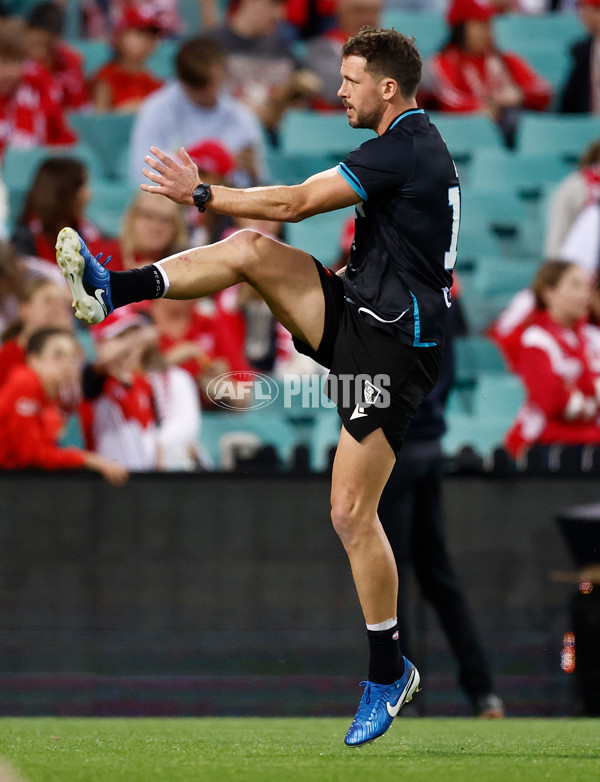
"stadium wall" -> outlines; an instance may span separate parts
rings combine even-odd
[[[364,677],[367,648],[360,613],[346,558],[328,520],[329,481],[324,477],[270,477],[223,474],[134,476],[124,489],[112,489],[95,476],[21,473],[0,474],[0,714],[184,714],[351,714],[357,704],[357,682]],[[574,681],[559,668],[563,634],[570,629],[568,605],[576,586],[552,581],[552,571],[571,569],[570,559],[554,522],[560,508],[598,500],[598,482],[584,478],[484,477],[448,477],[444,494],[450,547],[497,678],[497,686],[512,715],[560,715],[577,713]],[[426,686],[413,707],[426,714],[469,714],[455,681],[455,664],[435,619],[415,592],[412,610],[416,656]]]

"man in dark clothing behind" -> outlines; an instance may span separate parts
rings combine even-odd
[[[418,409],[407,432],[404,444],[381,498],[378,511],[381,522],[392,547],[399,574],[398,609],[398,624],[401,646],[410,651],[410,643],[407,610],[409,603],[407,590],[408,572],[411,563],[421,592],[437,613],[445,634],[459,665],[459,682],[470,702],[475,714],[483,718],[500,718],[504,716],[503,703],[493,692],[492,677],[466,601],[449,556],[443,525],[442,486],[444,469],[441,438],[445,431],[445,404],[454,380],[454,361],[453,336],[459,311],[456,304],[450,311],[441,377]]]
[[[600,113],[600,87],[597,73],[598,67],[593,65],[597,60],[600,47],[600,0],[579,0],[578,7],[581,20],[588,33],[587,37],[578,41],[571,46],[570,51],[572,61],[570,70],[565,83],[561,91],[558,109],[560,113]]]

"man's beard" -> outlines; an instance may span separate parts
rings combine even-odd
[[[368,111],[361,111],[356,110],[356,118],[353,120],[349,120],[349,123],[352,127],[357,129],[362,128],[374,130],[378,127],[385,107],[376,107]]]

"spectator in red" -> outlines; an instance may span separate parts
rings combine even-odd
[[[28,192],[22,212],[15,227],[12,239],[18,251],[24,255],[34,256],[51,262],[54,267],[56,254],[55,247],[58,232],[66,225],[72,225],[93,247],[100,237],[98,230],[84,215],[91,195],[86,167],[80,160],[64,156],[47,158],[40,167]]]
[[[27,364],[14,370],[6,384],[0,390],[0,469],[38,468],[48,470],[88,468],[101,474],[113,485],[121,485],[127,480],[127,472],[117,464],[97,454],[71,447],[63,448],[57,444],[63,419],[56,402],[62,385],[66,381],[76,382],[79,377],[80,352],[76,341],[69,332],[55,328],[44,328],[32,334],[27,345]]]
[[[570,70],[560,96],[559,109],[560,113],[589,113],[600,114],[600,78],[598,64],[598,59],[600,55],[600,0],[579,0],[577,5],[581,20],[588,34],[584,39],[578,41],[571,47],[570,51],[572,62]]]
[[[111,61],[100,68],[93,78],[92,90],[94,107],[98,111],[118,110],[124,112],[134,112],[147,96],[162,86],[163,82],[146,69],[146,62],[158,45],[162,32],[160,21],[150,8],[143,5],[134,5],[126,8],[116,26],[113,35],[114,56]]]
[[[232,186],[231,178],[236,166],[235,158],[224,144],[217,139],[206,139],[190,147],[187,151],[193,161],[197,166],[202,181],[208,184],[215,185]],[[191,246],[201,246],[218,241],[223,238],[224,232],[234,224],[232,218],[207,210],[202,214],[196,207],[186,209],[186,219],[190,229],[191,241]]]
[[[34,332],[44,327],[53,327],[68,331],[73,331],[73,320],[70,304],[69,290],[62,283],[58,284],[47,278],[39,278],[28,282],[18,308],[18,317],[7,326],[2,335],[2,343],[0,347],[0,387],[4,384],[14,367],[24,365],[26,356],[26,347],[29,339]]]
[[[318,36],[308,41],[305,61],[321,81],[319,93],[313,100],[313,108],[323,110],[344,110],[343,104],[337,95],[341,82],[340,70],[342,55],[342,47],[349,37],[357,33],[364,26],[381,27],[381,14],[384,0],[337,0],[335,11],[335,26]]]
[[[448,9],[447,20],[450,27],[450,38],[441,51],[428,61],[424,70],[420,100],[431,108],[451,112],[477,112],[486,114],[497,123],[508,145],[513,147],[519,115],[523,109],[541,111],[547,108],[553,95],[550,84],[536,74],[526,62],[515,54],[499,51],[495,44],[492,21],[497,9],[485,0],[453,0]]]
[[[577,265],[562,261],[548,261],[540,267],[533,284],[537,307],[537,313],[532,323],[522,334],[516,362],[517,371],[526,388],[527,398],[505,440],[506,447],[513,456],[519,458],[531,445],[600,444],[600,329],[588,322],[591,290],[589,276]]]
[[[0,157],[8,144],[18,147],[30,147],[40,144],[70,144],[77,140],[65,121],[59,91],[47,70],[38,64],[27,60],[25,26],[19,19],[0,20]]]
[[[296,32],[300,38],[307,39],[321,34],[336,24],[335,13],[337,4],[336,0],[286,0],[286,16],[288,22]]]
[[[154,329],[148,325],[150,321],[130,305],[92,329],[97,348],[97,360],[85,368],[83,388],[85,399],[80,408],[81,423],[87,447],[105,457],[117,461],[130,471],[147,471],[157,469],[157,455],[156,412],[150,379],[142,366],[142,357],[149,344],[155,340]]]
[[[62,40],[64,12],[57,3],[47,2],[33,7],[27,19],[27,51],[30,58],[44,67],[50,72],[60,92],[60,101],[63,109],[80,109],[87,101],[87,88],[84,74],[82,54]]]

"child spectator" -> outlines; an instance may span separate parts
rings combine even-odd
[[[115,110],[126,112],[135,112],[145,98],[162,86],[162,81],[145,69],[146,62],[158,45],[162,31],[159,20],[145,5],[134,5],[126,8],[116,26],[113,35],[114,58],[98,70],[94,76],[92,89],[94,109],[101,112]]]
[[[209,34],[219,43],[227,56],[228,88],[232,94],[252,109],[266,129],[274,130],[287,109],[299,101],[313,95],[321,84],[310,71],[301,70],[288,42],[281,33],[279,27],[285,15],[285,0],[230,0],[225,25]]]
[[[588,275],[578,266],[564,261],[548,261],[540,267],[533,284],[537,308],[533,322],[522,333],[519,350],[515,355],[516,369],[526,388],[527,398],[505,440],[506,448],[517,459],[535,442],[541,445],[570,444],[598,444],[600,440],[600,329],[588,323],[591,288]]]
[[[26,357],[26,346],[33,333],[45,327],[53,327],[69,332],[73,332],[73,318],[70,306],[70,297],[68,289],[62,282],[58,284],[47,278],[39,278],[26,283],[18,309],[18,317],[7,326],[2,335],[2,343],[0,347],[0,387],[4,384],[14,367],[24,365]]]
[[[499,51],[494,40],[492,19],[496,12],[495,7],[484,0],[453,0],[448,9],[447,20],[450,27],[450,37],[443,49],[426,63],[421,86],[421,101],[432,108],[450,112],[478,112],[487,114],[498,124],[508,146],[513,146],[519,116],[523,109],[542,111],[548,107],[552,96],[551,85],[536,74],[526,62],[515,54]]]
[[[40,144],[69,144],[75,142],[76,136],[66,125],[60,100],[60,94],[50,74],[39,64],[27,60],[25,28],[20,19],[0,20],[0,157],[8,144],[18,147],[30,147]]]
[[[14,370],[6,384],[0,388],[0,469],[38,468],[47,470],[87,468],[100,473],[113,485],[121,485],[127,480],[127,473],[122,467],[97,454],[71,447],[61,448],[57,443],[63,419],[56,402],[62,385],[66,382],[77,382],[79,376],[80,352],[74,338],[69,332],[55,328],[45,328],[32,333],[27,346],[27,364]]]
[[[588,33],[586,37],[573,45],[570,50],[572,61],[571,68],[560,96],[559,109],[560,113],[600,113],[600,79],[598,61],[600,54],[600,0],[579,0],[577,5],[581,19]]]
[[[145,350],[154,337],[153,329],[149,327],[147,319],[132,307],[124,307],[92,330],[97,345],[97,359],[93,365],[88,365],[84,371],[84,399],[80,411],[82,426],[87,447],[108,458],[116,460],[130,471],[147,471],[157,469],[156,413],[151,383],[142,366],[141,360]]]
[[[236,185],[244,186],[261,180],[263,133],[259,123],[252,111],[224,91],[225,69],[225,56],[217,42],[205,35],[185,41],[179,49],[176,59],[177,80],[169,83],[151,95],[142,105],[134,123],[130,146],[129,178],[134,184],[139,184],[150,146],[155,146],[167,152],[175,153],[183,146],[189,146],[206,139],[217,139],[226,145],[236,159]]]
[[[83,67],[83,59],[80,53],[61,39],[63,27],[64,12],[58,4],[51,2],[46,2],[33,7],[27,19],[27,51],[30,58],[44,67],[50,72],[60,92],[60,103],[64,109],[80,109],[87,101],[87,90]]]
[[[62,157],[47,158],[41,165],[28,192],[22,212],[18,220],[12,237],[15,245],[20,253],[37,257],[55,264],[56,253],[55,248],[56,240],[59,230],[67,225],[74,226],[86,241],[93,243],[100,238],[99,232],[85,216],[85,210],[90,198],[90,191],[87,172],[84,164],[76,158]]]

